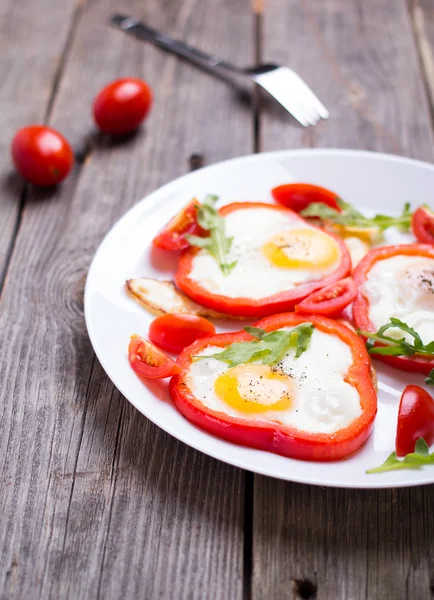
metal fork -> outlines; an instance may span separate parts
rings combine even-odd
[[[329,118],[329,112],[299,75],[289,68],[270,63],[261,64],[251,67],[241,68],[215,56],[203,52],[168,36],[131,17],[119,14],[113,14],[110,19],[111,24],[132,35],[142,40],[149,41],[162,48],[186,59],[213,72],[218,72],[222,69],[235,74],[247,76],[263,88],[281,104],[302,126],[314,125],[321,119]]]

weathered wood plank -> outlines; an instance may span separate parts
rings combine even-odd
[[[56,74],[60,65],[77,6],[77,0],[67,0],[60,2],[53,0],[19,0],[4,0],[0,4],[0,103],[2,119],[2,125],[0,129],[0,171],[2,175],[0,183],[0,282],[2,281],[8,253],[14,238],[20,207],[20,197],[24,188],[23,182],[13,173],[9,156],[9,145],[12,137],[16,130],[25,125],[44,121]]]
[[[179,61],[104,25],[111,11],[132,13],[211,51],[221,50],[242,63],[251,57],[249,0],[220,0],[212,3],[132,0],[94,0],[84,6],[50,121],[77,146],[87,137],[91,150],[81,167],[52,195],[30,191],[1,303],[0,326],[8,345],[0,357],[2,375],[0,433],[0,453],[4,475],[0,483],[0,545],[2,549],[0,587],[8,598],[238,598],[242,595],[243,532],[243,473],[183,446],[149,423],[114,390],[94,358],[84,326],[82,299],[84,280],[92,255],[105,232],[128,207],[158,185],[187,170],[190,153],[203,154],[208,163],[252,150],[251,108],[237,102],[232,89]],[[119,144],[91,134],[90,101],[100,86],[114,77],[128,74],[145,77],[155,89],[155,107],[143,131]]]
[[[269,149],[303,146],[341,146],[387,151],[432,160],[434,149],[427,102],[407,10],[403,1],[328,0],[323,2],[288,2],[281,0],[269,4],[266,14],[265,59],[285,63],[296,69],[309,83],[330,110],[331,118],[313,129],[303,130],[279,110],[263,109],[261,116],[263,147]],[[407,490],[373,491],[330,490],[281,482],[261,477],[254,478],[253,564],[252,598],[306,598],[356,600],[360,598],[392,600],[432,597],[431,576],[434,558],[434,552],[429,533],[433,529],[432,505],[434,498],[434,486]]]
[[[434,4],[429,0],[409,0],[409,8],[413,23],[421,63],[424,73],[426,85],[429,94],[432,114],[434,115]]]

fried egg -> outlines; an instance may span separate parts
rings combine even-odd
[[[347,426],[362,413],[359,392],[345,380],[353,359],[349,346],[337,336],[314,329],[308,348],[300,357],[295,358],[293,349],[289,351],[276,366],[269,366],[253,362],[233,367],[214,358],[203,358],[190,364],[186,381],[193,394],[209,409],[249,421],[272,422],[293,427],[308,432],[331,434]],[[208,346],[200,355],[207,356],[220,352],[221,348]]]
[[[421,256],[399,255],[377,261],[369,271],[362,290],[369,302],[369,318],[377,330],[389,321],[391,317],[398,318],[417,331],[426,345],[434,339],[434,259]],[[404,334],[401,330],[390,329],[387,334],[401,338]],[[405,336],[410,342],[411,336]]]
[[[189,277],[210,293],[222,295],[231,298],[247,297],[256,300],[295,288],[297,285],[321,279],[329,275],[336,270],[342,259],[342,252],[336,240],[325,232],[313,227],[293,213],[266,207],[262,205],[255,208],[240,208],[225,215],[225,235],[234,239],[226,262],[231,263],[236,260],[236,265],[229,274],[223,274],[216,260],[205,250],[201,250],[194,256]]]

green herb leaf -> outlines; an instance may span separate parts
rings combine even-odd
[[[300,213],[304,217],[316,217],[322,220],[327,220],[344,226],[351,227],[367,228],[378,227],[381,232],[393,226],[397,227],[403,231],[409,231],[410,227],[412,214],[409,203],[405,204],[402,212],[399,217],[395,217],[388,215],[378,214],[371,218],[366,217],[350,204],[338,198],[337,202],[342,211],[340,212],[322,203],[312,203]]]
[[[226,237],[225,232],[225,223],[223,218],[215,207],[218,197],[213,195],[207,195],[202,204],[198,206],[197,213],[197,222],[203,229],[209,232],[209,237],[201,237],[193,235],[186,235],[185,237],[192,246],[196,246],[206,250],[216,259],[222,271],[225,275],[229,274],[236,265],[237,261],[226,263],[227,255],[231,248],[233,238]]]
[[[359,334],[367,338],[366,347],[370,355],[371,354],[394,356],[412,356],[415,354],[419,354],[430,357],[434,357],[434,341],[424,345],[418,332],[399,319],[391,317],[389,322],[383,326],[375,333],[358,330]],[[396,328],[408,334],[412,337],[411,343],[404,338],[396,338],[385,335],[390,328]],[[425,382],[434,384],[434,368]],[[381,342],[382,346],[375,346],[375,341]],[[432,375],[431,381],[428,381]]]
[[[391,453],[384,463],[378,467],[373,468],[366,471],[367,474],[380,473],[388,471],[406,469],[419,469],[425,465],[434,464],[434,452],[430,454],[429,452],[429,448],[426,442],[423,438],[419,438],[416,442],[414,452],[404,456],[402,460],[398,459],[395,452]]]
[[[270,365],[277,364],[290,349],[294,349],[296,358],[302,355],[308,348],[314,327],[312,323],[303,323],[289,330],[277,330],[270,332],[254,327],[246,327],[245,331],[257,339],[246,342],[237,342],[227,347],[222,351],[215,354],[198,356],[194,359],[214,358],[220,361],[225,362],[231,367],[235,367],[242,364],[258,361],[263,364]]]
[[[434,369],[432,369],[429,374],[427,378],[425,378],[425,383],[428,385],[434,385]]]

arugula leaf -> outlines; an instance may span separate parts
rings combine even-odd
[[[406,455],[402,460],[397,458],[396,452],[391,453],[384,463],[378,467],[373,468],[366,471],[367,474],[380,473],[388,471],[406,469],[419,469],[424,465],[434,464],[434,452],[430,454],[429,452],[429,448],[426,442],[423,438],[419,438],[416,442],[414,452]]]
[[[220,361],[228,363],[230,367],[235,367],[242,364],[258,361],[263,364],[270,365],[278,363],[289,349],[295,349],[295,357],[297,358],[303,354],[307,349],[313,332],[314,327],[312,323],[303,323],[290,330],[277,330],[270,332],[254,327],[245,327],[245,331],[257,339],[247,342],[237,342],[227,347],[222,351],[215,354],[196,356],[195,359],[215,358]]]
[[[409,326],[404,322],[397,318],[391,317],[389,322],[381,327],[376,333],[367,332],[358,330],[359,334],[367,338],[366,347],[370,355],[375,354],[393,356],[412,356],[417,353],[425,356],[434,357],[434,341],[424,345],[418,332]],[[413,339],[410,343],[404,338],[393,338],[384,334],[391,328],[397,328],[411,336]],[[384,346],[375,346],[375,341],[379,341]],[[433,376],[432,381],[434,385],[434,368],[429,377]]]
[[[432,369],[429,374],[427,378],[425,378],[425,383],[428,385],[434,385],[434,369]]]
[[[378,214],[371,218],[366,217],[350,204],[339,198],[336,200],[341,210],[341,212],[322,203],[312,203],[300,213],[304,217],[315,217],[348,227],[368,228],[377,227],[381,232],[393,226],[397,227],[403,231],[409,231],[410,227],[412,214],[409,203],[405,204],[402,212],[399,217],[395,217],[387,215]]]
[[[201,205],[198,205],[197,212],[197,221],[200,226],[211,234],[207,237],[201,237],[194,235],[186,235],[185,237],[192,246],[196,246],[205,249],[215,258],[224,274],[228,275],[236,265],[237,261],[229,263],[226,262],[227,255],[231,248],[233,238],[226,237],[225,232],[225,223],[215,206],[219,196],[207,195]]]

